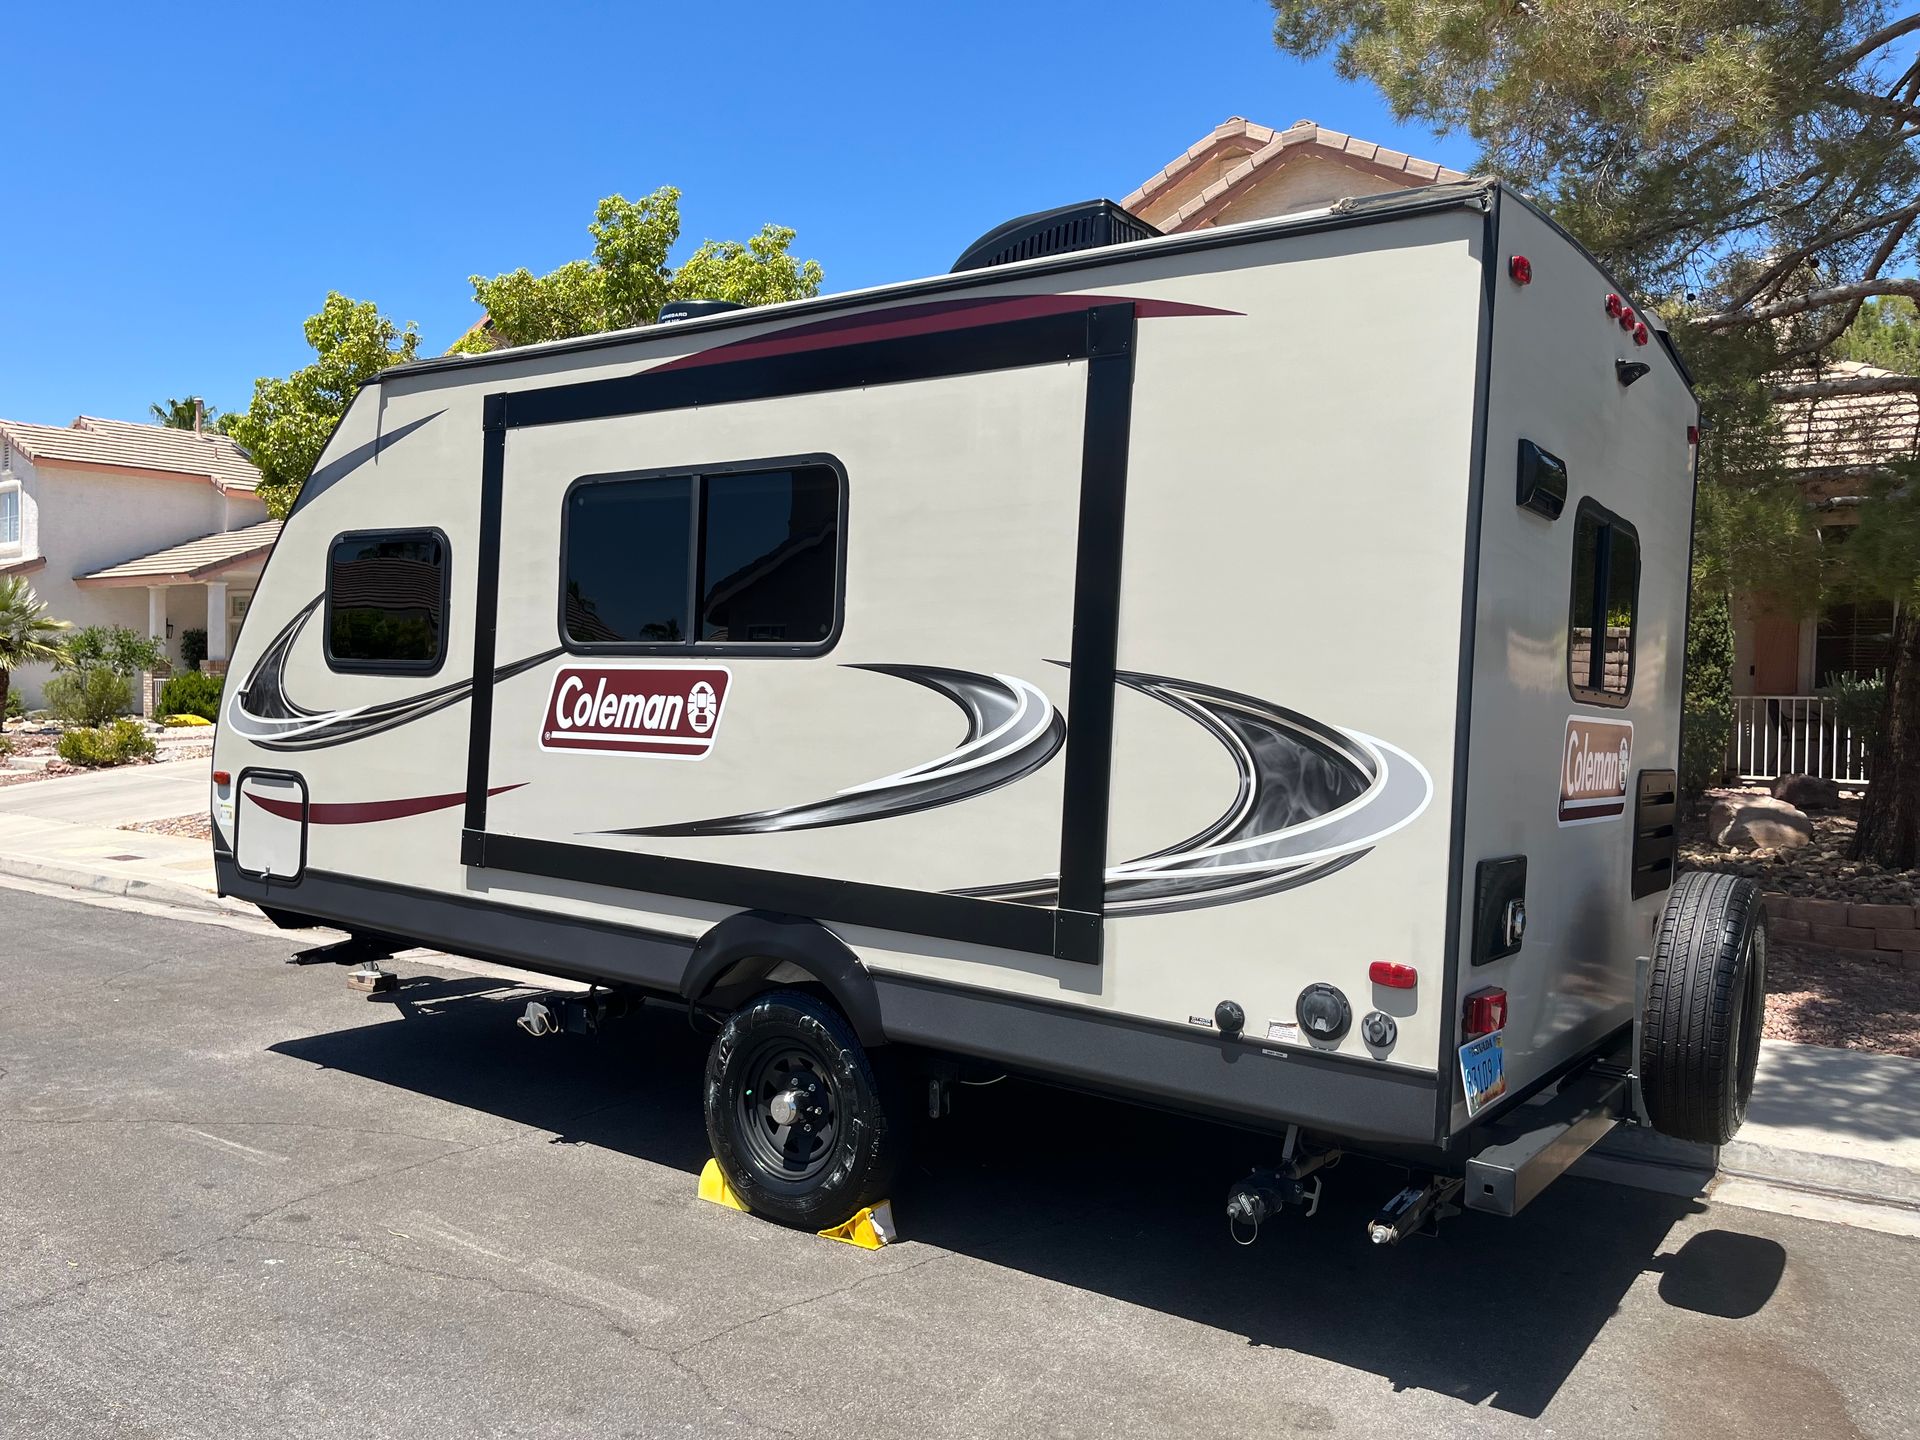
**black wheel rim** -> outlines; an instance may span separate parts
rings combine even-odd
[[[765,1041],[748,1055],[740,1070],[744,1080],[736,1099],[736,1120],[746,1158],[769,1180],[797,1184],[809,1182],[829,1166],[837,1133],[838,1099],[836,1087],[824,1064],[810,1050],[787,1038]]]

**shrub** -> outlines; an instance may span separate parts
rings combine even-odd
[[[181,635],[180,649],[182,662],[187,670],[197,671],[208,654],[206,630],[198,628],[184,629]]]
[[[165,644],[125,627],[90,626],[75,631],[64,641],[62,667],[73,670],[105,668],[127,678],[158,668],[165,663]]]
[[[12,742],[3,736],[0,736],[0,760],[3,760],[12,754],[13,750]]]
[[[1734,654],[1734,643],[1728,599],[1725,595],[1694,596],[1687,635],[1680,776],[1682,794],[1693,799],[1724,776],[1734,713],[1731,683]]]
[[[26,714],[24,704],[18,692],[9,692],[3,714],[0,714],[0,720],[10,720],[15,721],[24,719]]]
[[[1842,676],[1819,688],[1816,693],[1834,700],[1835,717],[1839,725],[1850,731],[1855,741],[1863,750],[1869,764],[1881,738],[1881,728],[1886,690],[1885,672],[1877,672],[1869,678]]]
[[[129,711],[133,703],[133,687],[130,679],[105,665],[92,664],[80,668],[65,670],[52,677],[46,685],[46,697],[54,715],[71,724],[98,727]]]
[[[190,714],[211,721],[217,720],[224,677],[190,670],[167,679],[162,688],[157,708],[163,715]]]
[[[62,735],[57,746],[59,756],[68,763],[89,767],[115,766],[132,760],[152,758],[156,747],[139,721],[122,717],[105,727],[72,729]]]

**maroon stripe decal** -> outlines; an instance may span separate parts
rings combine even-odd
[[[465,803],[467,793],[462,792],[384,801],[315,803],[307,806],[305,818],[310,824],[364,824],[411,816],[450,808]],[[264,798],[252,792],[246,792],[250,801],[269,813],[281,818],[298,821],[302,819],[302,806],[296,802]],[[522,786],[525,782],[489,788],[489,798]]]
[[[856,343],[917,336],[1085,310],[1104,305],[1131,303],[1140,318],[1179,316],[1240,316],[1240,312],[1168,300],[1088,295],[1041,294],[997,297],[974,297],[904,306],[880,312],[830,318],[724,344],[661,364],[646,373],[656,373],[815,350]]]
[[[1624,799],[1593,802],[1561,801],[1557,817],[1562,821],[1595,818],[1607,818],[1624,814],[1625,808]]]

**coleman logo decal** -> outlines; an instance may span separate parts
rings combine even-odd
[[[1632,771],[1633,723],[1575,715],[1568,718],[1562,750],[1558,820],[1563,826],[1613,818],[1623,815]]]
[[[636,666],[566,666],[556,673],[544,716],[540,740],[542,749],[606,752],[700,760],[711,750],[723,711],[731,673],[723,667]]]

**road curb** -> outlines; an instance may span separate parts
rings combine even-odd
[[[1848,1201],[1861,1205],[1920,1212],[1920,1173],[1906,1167],[1858,1157],[1825,1153],[1737,1139],[1720,1148],[1673,1140],[1649,1130],[1623,1124],[1577,1163],[1570,1174],[1668,1194],[1703,1194],[1716,1180],[1736,1180]]]
[[[198,888],[184,883],[88,869],[84,865],[66,864],[18,855],[0,854],[0,875],[58,885],[73,889],[216,914],[251,914],[253,909],[229,902]]]

